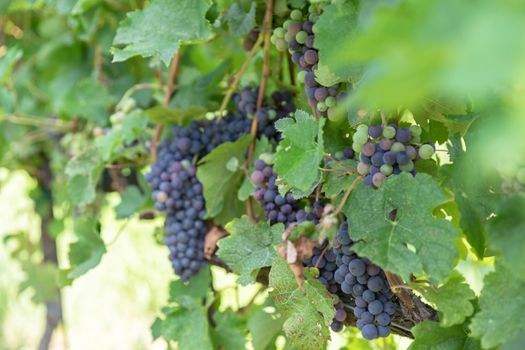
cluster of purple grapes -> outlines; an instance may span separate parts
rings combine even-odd
[[[353,136],[353,143],[352,147],[355,152],[360,152],[359,162],[357,166],[357,172],[364,177],[364,183],[373,187],[378,188],[381,184],[388,176],[395,175],[405,172],[415,175],[416,171],[414,163],[420,159],[429,159],[434,155],[435,151],[434,145],[430,144],[420,144],[420,136],[422,131],[419,126],[413,125],[408,128],[391,125],[386,126],[378,125],[370,125],[360,124]]]
[[[278,139],[278,134],[274,126],[275,121],[288,116],[295,111],[295,106],[292,100],[293,96],[291,92],[287,91],[276,91],[271,94],[271,100],[269,103],[263,102],[263,106],[256,112],[256,106],[259,92],[259,88],[245,87],[238,93],[232,96],[238,110],[243,113],[249,116],[255,116],[258,123],[258,136],[265,136],[272,139]]]
[[[250,120],[242,113],[227,115],[218,122],[205,120],[192,122],[188,127],[178,126],[172,127],[173,138],[164,140],[158,147],[156,162],[152,166],[151,171],[145,177],[153,190],[153,197],[157,210],[166,212],[165,230],[166,234],[164,241],[170,252],[169,257],[176,274],[180,276],[182,280],[187,280],[201,269],[205,265],[204,252],[204,241],[208,228],[205,220],[206,212],[202,185],[196,177],[196,169],[194,162],[205,155],[224,142],[235,141],[241,136],[249,132]]]
[[[345,96],[344,92],[339,92],[340,84],[336,84],[327,88],[317,82],[314,71],[318,68],[319,55],[318,50],[314,47],[315,35],[315,21],[317,20],[316,7],[310,5],[308,19],[304,19],[303,11],[296,9],[290,12],[290,19],[285,22],[283,26],[275,29],[272,36],[272,40],[278,50],[284,51],[288,49],[291,55],[291,60],[299,67],[300,71],[298,75],[298,79],[304,82],[306,94],[310,105],[318,114],[324,116],[331,115],[335,109],[336,103]]]
[[[348,233],[348,224],[346,220],[339,228],[333,247],[329,247],[326,241],[314,248],[312,257],[304,260],[305,266],[318,268],[320,273],[318,279],[328,290],[333,295],[336,312],[331,327],[333,331],[338,332],[344,328],[344,322],[348,316],[344,303],[352,304],[354,315],[357,319],[356,325],[361,330],[363,337],[370,340],[380,337],[387,337],[390,333],[390,323],[397,307],[394,301],[394,295],[391,291],[387,280],[383,271],[378,267],[365,258],[360,258],[352,249],[353,242]]]
[[[265,214],[265,219],[271,223],[269,224],[282,223],[286,226],[292,223],[300,223],[304,221],[310,221],[317,224],[323,213],[324,207],[322,203],[318,201],[313,202],[312,208],[302,209],[299,201],[294,198],[291,192],[288,192],[283,196],[279,194],[276,182],[277,180],[277,175],[274,171],[272,166],[268,165],[262,158],[255,161],[255,170],[251,176],[251,180],[258,186],[254,193],[254,197],[263,207]]]

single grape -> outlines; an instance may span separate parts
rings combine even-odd
[[[368,311],[373,315],[377,315],[383,312],[383,304],[382,302],[378,300],[373,300],[368,306]]]
[[[376,326],[372,324],[368,324],[364,325],[361,331],[364,338],[368,340],[372,340],[377,338],[379,334]]]
[[[419,156],[423,159],[429,159],[433,156],[435,152],[433,147],[432,146],[428,144],[423,144],[419,149]]]
[[[392,139],[394,138],[396,134],[396,130],[394,127],[390,126],[387,126],[383,128],[383,130],[382,135],[387,139]]]
[[[383,129],[381,125],[373,125],[369,127],[368,132],[369,136],[372,138],[376,139],[380,137],[382,135]]]

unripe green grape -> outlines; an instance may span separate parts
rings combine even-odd
[[[270,42],[274,45],[276,45],[276,42],[278,38],[274,35],[272,35],[270,39]]]
[[[281,52],[286,50],[288,46],[287,42],[283,39],[279,38],[277,38],[275,44],[276,48]]]
[[[394,142],[391,147],[391,151],[396,152],[400,152],[405,150],[405,146],[401,143],[399,142]]]
[[[337,159],[342,159],[343,157],[344,156],[342,151],[339,151],[335,153],[334,156]]]
[[[416,144],[421,142],[421,137],[419,136],[413,136],[411,141],[414,143],[416,143]]]
[[[328,108],[324,102],[318,102],[317,105],[317,109],[321,112],[325,112],[327,109]]]
[[[307,73],[307,71],[303,70],[302,70],[298,72],[297,76],[297,80],[301,83],[303,83]]]
[[[393,171],[393,167],[392,166],[387,164],[383,164],[380,168],[381,173],[382,173],[387,176],[391,175]]]
[[[411,160],[409,160],[409,162],[403,165],[401,165],[400,164],[399,169],[404,172],[409,172],[413,170],[414,168],[414,162]]]
[[[329,107],[335,107],[337,103],[337,102],[336,98],[332,96],[328,96],[325,100],[325,104]]]
[[[270,120],[272,120],[276,118],[277,114],[275,110],[271,109],[268,112],[268,116]]]
[[[357,166],[357,171],[360,175],[365,176],[369,173],[370,165],[362,162],[359,162]]]
[[[417,125],[411,125],[409,129],[413,137],[419,137],[421,135],[422,131],[421,127]]]
[[[369,136],[362,133],[356,132],[353,136],[352,138],[355,144],[356,143],[362,145],[364,145],[367,141]]]
[[[284,38],[284,37],[286,33],[284,29],[285,28],[279,27],[274,30],[274,35],[278,38]]]
[[[357,128],[356,131],[365,134],[369,135],[368,134],[368,125],[364,124],[360,124]]]
[[[356,152],[360,152],[362,149],[363,145],[362,143],[358,143],[354,142],[352,145],[352,149]]]
[[[274,164],[275,159],[275,155],[273,153],[269,153],[265,152],[267,153],[261,153],[263,154],[259,155],[259,159],[263,160],[266,164],[270,165]]]
[[[291,23],[293,22],[289,19],[287,20],[283,23],[283,24],[282,28],[286,31],[290,23]]]
[[[305,44],[306,41],[308,36],[308,32],[307,34],[305,31],[301,31],[297,33],[295,39],[299,44]]]
[[[314,24],[312,27],[312,31],[314,34],[318,34],[318,28],[317,24]]]
[[[314,22],[315,22],[319,19],[319,15],[315,13],[311,13],[308,17],[309,21]]]
[[[524,184],[525,184],[525,167],[519,169],[516,175],[516,178],[519,183]]]
[[[296,9],[291,12],[290,17],[293,20],[298,21],[302,20],[303,16],[302,12],[299,10]]]
[[[394,127],[390,126],[387,126],[383,128],[383,137],[390,139],[394,138],[396,133],[396,129]]]
[[[289,35],[291,34],[285,33],[284,40],[287,42],[291,41],[292,37]]]
[[[419,156],[423,159],[430,159],[434,154],[434,149],[431,145],[427,144],[423,144],[419,149]]]

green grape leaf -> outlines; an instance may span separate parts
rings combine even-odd
[[[121,194],[121,201],[115,208],[116,215],[117,219],[127,218],[135,214],[138,210],[142,208],[147,201],[147,195],[141,192],[137,186],[128,186]]]
[[[271,226],[267,223],[261,222],[255,225],[246,215],[241,218],[235,219],[226,226],[226,229],[231,235],[218,241],[218,253],[219,257],[227,263],[239,276],[238,282],[243,285],[254,283],[256,274],[259,269],[271,265],[277,255],[274,246],[278,245],[281,241],[281,236],[284,231],[284,227],[281,223]]]
[[[151,328],[154,339],[161,337],[167,340],[176,342],[179,350],[192,350],[196,349],[209,350],[213,350],[212,342],[209,333],[209,326],[207,316],[207,308],[201,304],[201,302],[189,296],[180,297],[180,302],[178,306],[166,308],[164,310],[164,315],[156,319]]]
[[[227,310],[223,312],[216,312],[214,315],[214,320],[217,326],[213,329],[212,338],[214,345],[214,349],[242,350],[246,350],[246,334],[245,336],[246,325],[239,314],[235,313],[231,310]]]
[[[438,288],[432,287],[413,285],[413,287],[421,293],[428,301],[436,306],[438,311],[442,313],[440,319],[442,327],[449,327],[458,324],[462,324],[468,316],[471,316],[474,310],[471,300],[475,299],[476,296],[465,281],[464,277],[458,271],[452,271],[447,281]]]
[[[377,191],[370,186],[360,183],[352,192],[349,199],[345,205],[344,211],[350,223],[350,234],[353,240],[360,241],[354,245],[355,252],[367,257],[385,269],[398,274],[408,281],[412,273],[421,274],[425,273],[429,275],[430,279],[440,281],[446,278],[451,271],[458,253],[454,243],[458,237],[458,233],[452,224],[446,220],[437,218],[432,215],[433,208],[445,202],[446,198],[438,184],[433,181],[431,177],[425,174],[418,174],[414,177],[409,174],[405,173],[388,178]],[[395,208],[397,212],[395,221],[390,221],[390,214]]]
[[[100,4],[101,2],[102,4],[102,0],[78,0],[75,5],[71,11],[72,16],[73,15],[78,15],[82,14],[86,12],[95,6]]]
[[[518,278],[525,279],[525,194],[521,193],[517,193],[505,199],[497,209],[495,218],[489,221],[488,232],[489,247],[501,258],[500,262],[505,265],[508,271],[512,273]]]
[[[212,35],[209,24],[204,16],[209,8],[209,2],[205,0],[180,0],[175,2],[171,0],[155,0],[143,10],[137,10],[127,14],[127,18],[120,24],[115,37],[112,50],[114,62],[124,61],[134,56],[140,55],[144,57],[150,57],[158,54],[163,62],[168,65],[181,43],[189,43],[200,40],[206,40]]]
[[[147,117],[140,111],[136,111],[125,116],[122,123],[114,126],[109,133],[96,139],[95,143],[102,159],[106,162],[121,156],[126,143],[127,144],[131,143],[140,137],[147,125]]]
[[[106,124],[108,116],[108,110],[114,101],[106,87],[99,83],[94,78],[87,78],[77,81],[74,86],[65,94],[60,107],[60,112],[68,115],[72,117],[78,116],[88,120],[91,120],[102,126]]]
[[[269,284],[272,289],[270,295],[273,299],[277,308],[283,315],[286,320],[283,325],[283,330],[289,339],[292,345],[300,349],[320,349],[325,347],[330,336],[329,326],[335,314],[332,299],[325,287],[305,269],[305,275],[306,279],[302,289],[298,286],[294,275],[287,263],[284,259],[278,257],[274,262],[271,269],[269,277]]]
[[[331,4],[326,7],[316,23],[315,47],[319,50],[319,57],[321,73],[316,72],[317,78],[321,84],[349,80],[357,73],[356,67],[350,64],[344,65],[334,64],[334,58],[339,56],[339,51],[347,44],[346,40],[352,36],[357,22],[357,12],[353,4],[347,3]],[[337,35],[334,36],[334,28],[337,28]]]
[[[235,36],[243,36],[249,33],[253,29],[255,25],[256,3],[252,1],[249,11],[245,12],[240,4],[234,2],[229,8],[225,18],[228,24],[229,33]]]
[[[211,282],[211,276],[209,267],[204,267],[198,274],[193,276],[187,281],[183,281],[179,279],[174,281],[170,284],[169,293],[169,302],[177,302],[181,297],[188,296],[192,297],[200,301],[205,298],[206,298],[209,292],[209,286]]]
[[[325,121],[322,117],[318,122],[309,114],[298,109],[295,114],[295,120],[291,118],[285,118],[281,119],[276,122],[276,127],[282,134],[283,138],[279,144],[276,155],[274,168],[278,175],[282,177],[286,185],[308,194],[311,193],[320,180],[321,176],[319,165],[323,157],[323,128]]]
[[[99,264],[106,250],[104,242],[100,236],[98,225],[98,223],[94,217],[83,217],[76,220],[74,224],[75,234],[77,236],[78,240],[70,245],[70,247],[68,255],[70,264],[70,268],[66,277],[73,279],[77,278],[85,273]]]
[[[245,212],[245,203],[240,201],[237,196],[237,192],[242,183],[244,174],[240,165],[244,162],[246,152],[251,140],[250,135],[245,135],[235,142],[227,142],[222,144],[200,160],[197,172],[197,176],[203,187],[203,191],[206,203],[207,215],[208,218],[215,218],[216,223],[223,225]]]
[[[20,293],[30,288],[32,292],[31,300],[35,303],[43,303],[57,298],[59,285],[58,281],[59,275],[58,276],[59,271],[55,265],[50,263],[36,264],[29,262],[23,262],[22,268],[26,276],[24,280],[20,283],[18,288]]]
[[[352,184],[358,176],[356,172],[357,161],[353,160],[344,160],[340,161],[330,161],[328,164],[328,168],[332,170],[327,172],[326,181],[323,186],[323,190],[326,196],[330,198],[336,197],[338,195],[342,192],[347,190]]]
[[[330,87],[337,84],[341,82],[341,79],[337,76],[331,72],[327,66],[322,64],[318,64],[318,68],[314,70],[316,81],[323,86],[328,87]]]
[[[67,190],[72,203],[79,206],[91,203],[95,198],[95,189],[102,172],[103,166],[98,154],[97,151],[92,149],[85,152],[71,159],[68,163],[66,168],[67,182]]]
[[[10,48],[9,48],[3,57],[0,58],[0,84],[5,84],[8,79],[10,78],[14,68],[17,62],[23,55],[23,53],[21,49],[15,46]]]
[[[282,329],[284,318],[279,316],[279,314],[266,312],[263,307],[258,305],[254,305],[255,311],[250,316],[247,323],[247,326],[252,336],[252,342],[254,350],[266,350],[270,344],[274,343],[276,338],[280,333]]]
[[[496,263],[496,270],[485,277],[484,284],[479,300],[479,305],[480,311],[473,317],[470,328],[474,337],[480,338],[484,348],[492,348],[511,340],[518,335],[525,333],[525,314],[523,311],[525,308],[525,281],[515,278],[512,272],[507,269],[503,264]]]
[[[166,108],[161,105],[157,105],[144,111],[150,120],[155,123],[160,124],[168,124],[172,123],[179,124],[186,124],[190,121],[196,119],[200,117],[207,112],[206,108],[199,106],[195,106],[184,109],[176,108],[178,109]]]
[[[412,329],[415,339],[412,344],[408,347],[408,350],[480,350],[482,349],[479,343],[476,339],[470,338],[463,325],[459,325],[447,328],[441,327],[439,323],[429,321],[425,321],[418,324]]]

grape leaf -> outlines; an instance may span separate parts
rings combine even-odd
[[[57,296],[59,286],[58,279],[58,275],[59,271],[55,265],[50,263],[39,264],[35,264],[28,261],[22,264],[22,268],[26,276],[19,286],[19,293],[21,293],[30,287],[33,293],[30,299],[35,303],[43,303],[55,299]]]
[[[277,309],[281,312],[286,319],[283,325],[283,330],[289,339],[292,345],[300,349],[319,349],[324,348],[330,336],[329,326],[335,314],[332,299],[325,287],[305,269],[305,279],[303,289],[298,286],[294,275],[287,263],[284,259],[278,257],[274,262],[271,269],[269,277],[269,285],[273,289],[270,294],[274,301]]]
[[[246,215],[241,218],[235,219],[226,226],[226,229],[231,235],[218,241],[219,248],[218,253],[219,257],[225,261],[239,276],[238,282],[243,285],[249,284],[255,282],[255,275],[258,269],[271,265],[277,255],[274,246],[281,242],[281,236],[284,231],[284,227],[281,223],[271,226],[267,223],[261,222],[255,225]]]
[[[96,139],[95,143],[99,151],[101,157],[104,161],[108,161],[116,157],[120,157],[125,144],[131,143],[140,137],[147,125],[147,118],[140,110],[126,115],[122,123],[114,126],[109,133]]]
[[[185,282],[180,279],[172,282],[169,289],[169,302],[177,302],[181,297],[186,296],[190,296],[198,300],[204,299],[208,294],[208,289],[211,282],[211,278],[210,271],[209,267],[205,267],[196,275],[190,278],[190,280]]]
[[[525,215],[525,194],[519,193],[505,199],[496,212],[496,217],[489,222],[488,231],[489,247],[501,257],[501,263],[505,265],[508,271],[512,273],[518,278],[524,279],[525,277]]]
[[[315,188],[321,177],[319,166],[323,156],[323,128],[325,121],[322,117],[318,122],[309,114],[298,109],[295,114],[295,120],[291,118],[284,118],[277,121],[275,125],[277,129],[282,133],[283,138],[279,144],[276,155],[274,168],[278,175],[282,177],[286,185],[302,192],[309,193]]]
[[[106,249],[104,242],[100,236],[98,225],[98,223],[94,217],[83,217],[76,220],[74,226],[75,234],[78,238],[78,240],[70,245],[68,256],[71,267],[68,272],[67,277],[72,279],[77,278],[85,273],[99,264]]]
[[[413,343],[409,346],[408,350],[481,350],[481,347],[479,343],[476,339],[470,338],[463,325],[459,325],[452,327],[445,328],[440,326],[438,323],[430,321],[425,321],[415,326],[412,330],[415,337]]]
[[[319,51],[319,65],[321,72],[316,71],[318,82],[322,83],[330,83],[350,80],[357,72],[356,67],[350,64],[344,65],[333,64],[335,55],[337,58],[338,52],[348,43],[344,40],[351,37],[357,22],[357,13],[353,4],[347,3],[331,4],[326,7],[316,23],[315,46]],[[337,35],[334,37],[334,28],[337,28]]]
[[[341,193],[349,188],[353,182],[357,177],[355,171],[357,163],[355,160],[344,160],[342,161],[332,161],[328,163],[328,168],[334,170],[327,173],[326,181],[323,185],[323,190],[326,196],[331,198],[335,197]],[[354,173],[348,173],[352,171]]]
[[[213,329],[212,338],[214,345],[214,349],[242,350],[246,349],[246,341],[245,330],[246,325],[238,313],[235,313],[229,309],[223,312],[216,312],[214,316],[214,320],[217,326]]]
[[[109,94],[106,87],[99,83],[94,78],[85,78],[75,83],[75,85],[65,94],[60,107],[61,112],[73,117],[78,116],[88,120],[91,120],[102,126],[107,122],[108,110],[114,100]]]
[[[91,203],[95,198],[95,188],[102,172],[102,163],[96,150],[92,149],[85,152],[71,159],[68,163],[65,171],[67,176],[67,190],[72,203],[79,206]]]
[[[251,140],[250,135],[245,135],[235,142],[227,142],[222,144],[200,160],[197,172],[197,176],[203,187],[203,191],[206,203],[207,215],[208,218],[214,218],[217,223],[223,225],[232,219],[241,215],[245,212],[245,204],[237,198],[237,192],[243,180],[243,173],[242,169],[239,165],[244,161],[246,151]]]
[[[479,299],[479,306],[480,310],[473,318],[470,326],[473,336],[480,338],[484,348],[491,348],[511,340],[516,336],[525,332],[525,314],[523,311],[525,308],[525,281],[515,278],[512,273],[503,265],[497,262],[495,271],[487,275],[484,280],[484,286]]]
[[[316,81],[323,86],[330,87],[337,84],[341,82],[341,79],[331,72],[327,66],[322,64],[318,64],[318,68],[314,70]]]
[[[276,313],[270,313],[264,310],[263,306],[255,305],[251,307],[256,309],[248,319],[247,326],[252,336],[252,342],[254,350],[265,350],[271,344],[275,342],[275,339],[282,330],[284,319]]]
[[[208,39],[212,34],[205,16],[209,6],[209,2],[204,0],[180,0],[175,2],[171,0],[155,0],[143,10],[137,10],[127,14],[127,18],[121,23],[117,31],[113,44],[112,52],[114,56],[113,61],[117,62],[126,60],[134,56],[140,55],[144,57],[150,57],[158,54],[163,62],[168,65],[181,43],[190,43],[194,41]]]
[[[184,296],[180,298],[179,306],[165,308],[163,316],[156,319],[151,328],[154,340],[161,337],[169,341],[175,341],[178,345],[177,349],[182,350],[192,350],[196,349],[209,350],[213,349],[212,343],[209,334],[209,327],[207,317],[207,308],[197,300],[189,296]]]
[[[230,7],[225,17],[226,22],[227,21],[230,34],[237,36],[243,36],[249,33],[253,29],[255,25],[256,3],[254,2],[251,3],[249,11],[245,12],[240,4],[234,2]]]
[[[472,315],[474,309],[471,300],[475,298],[475,294],[470,288],[461,274],[453,270],[447,281],[437,288],[413,285],[415,289],[419,291],[428,301],[435,305],[442,314],[440,319],[442,327],[449,327],[458,324],[462,324],[468,316]]]
[[[128,186],[121,194],[121,201],[115,208],[116,215],[117,219],[120,219],[129,217],[136,213],[139,209],[143,207],[147,200],[146,195],[139,190],[137,186]]]
[[[432,210],[447,199],[438,185],[427,174],[418,174],[414,177],[409,174],[404,173],[388,178],[377,191],[369,186],[360,183],[354,190],[344,208],[344,212],[348,218],[350,225],[350,236],[356,241],[360,241],[353,246],[356,252],[369,258],[383,268],[398,274],[408,280],[411,273],[422,274],[426,272],[432,280],[440,281],[446,278],[452,270],[454,262],[458,254],[454,242],[458,237],[458,233],[450,222],[432,216]],[[395,221],[390,221],[390,214],[393,209],[397,209],[397,216]]]

